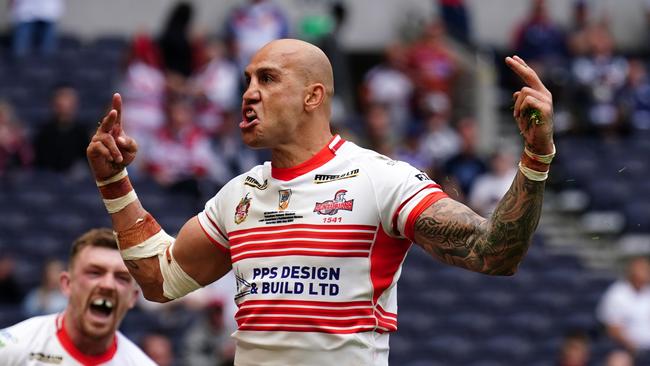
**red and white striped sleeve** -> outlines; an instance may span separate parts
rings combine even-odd
[[[413,242],[414,236],[414,224],[419,215],[428,207],[439,199],[449,197],[443,191],[440,185],[436,183],[423,172],[404,162],[391,161],[379,165],[372,175],[375,192],[382,225],[389,234],[401,237],[406,237]]]
[[[218,206],[221,191],[208,201],[205,206],[204,210],[197,215],[201,228],[209,239],[221,250],[228,254],[229,254],[230,248],[228,238],[226,234],[227,232],[222,222],[221,217],[224,213],[219,211]]]

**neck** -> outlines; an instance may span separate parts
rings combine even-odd
[[[319,131],[316,133],[299,133],[300,138],[295,138],[290,143],[281,145],[276,147],[271,150],[271,161],[273,166],[277,168],[287,168],[295,166],[311,158],[330,142],[333,136],[328,127],[327,131]]]
[[[74,323],[74,320],[67,314],[63,320],[63,325],[64,329],[74,346],[85,355],[92,356],[100,355],[108,351],[109,347],[113,344],[115,335],[114,332],[100,339],[87,337],[82,333],[81,329],[77,328]]]

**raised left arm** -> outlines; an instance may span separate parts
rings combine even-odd
[[[494,275],[511,275],[515,273],[529,246],[540,217],[546,176],[550,162],[554,153],[553,136],[553,113],[551,93],[546,89],[534,71],[526,65],[523,60],[516,56],[506,58],[506,63],[528,86],[514,93],[515,102],[514,115],[525,141],[526,152],[522,155],[519,170],[511,186],[499,203],[492,216],[488,219],[483,218],[464,205],[449,198],[440,199],[421,213],[414,225],[414,238],[416,243],[421,246],[429,253],[447,263],[478,272]]]

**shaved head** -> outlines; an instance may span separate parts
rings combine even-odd
[[[270,42],[260,49],[256,55],[263,55],[270,58],[280,60],[287,66],[294,68],[305,80],[305,85],[317,83],[323,84],[328,96],[331,97],[334,92],[333,71],[330,61],[322,50],[314,45],[307,42],[295,39],[281,39]]]

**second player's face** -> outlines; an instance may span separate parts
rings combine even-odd
[[[248,146],[256,148],[273,148],[286,143],[291,143],[292,139],[299,137],[296,132],[302,114],[304,110],[303,101],[303,95],[305,91],[305,81],[299,74],[295,59],[291,55],[283,53],[281,49],[266,46],[253,57],[245,72],[246,82],[246,89],[243,95],[242,106],[242,121],[240,125],[243,140]]]
[[[129,273],[118,251],[107,248],[89,246],[82,249],[78,254],[69,273],[63,273],[63,290],[69,297],[69,304],[65,315],[71,317],[72,323],[82,335],[91,339],[99,339],[113,335],[128,310],[134,306],[138,292],[134,280]]]

